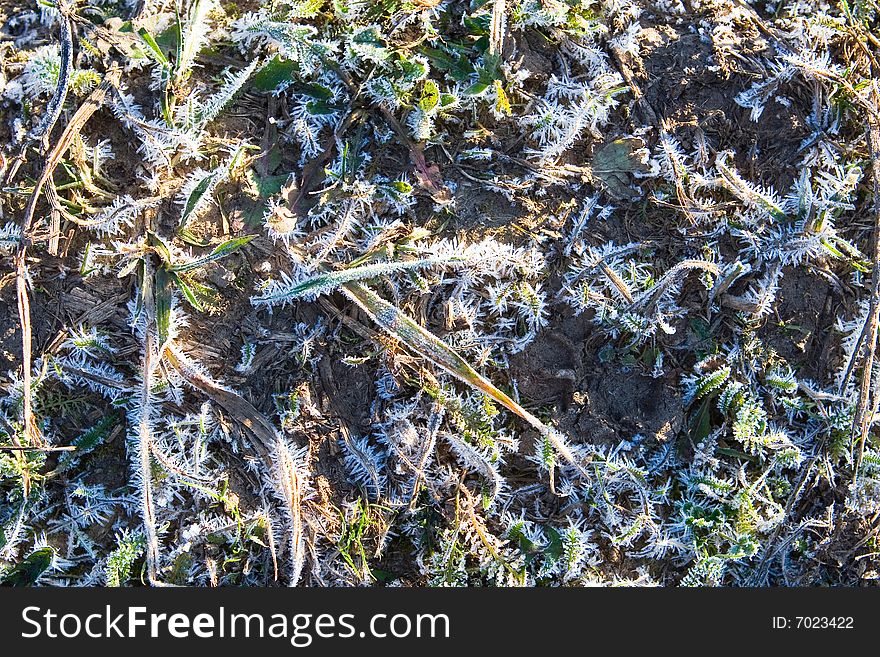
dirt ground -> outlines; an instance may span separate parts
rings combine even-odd
[[[337,292],[314,302],[300,302],[257,313],[251,303],[265,261],[277,272],[287,261],[260,228],[261,204],[246,194],[243,181],[225,188],[192,229],[203,240],[258,233],[248,247],[206,268],[203,277],[220,293],[213,313],[190,313],[181,345],[214,379],[224,382],[267,418],[277,417],[277,397],[293,390],[307,390],[309,412],[291,435],[293,444],[306,448],[312,475],[314,517],[337,527],[340,510],[358,496],[339,449],[348,435],[370,435],[381,406],[374,383],[393,360],[377,354],[377,344],[412,359],[400,345],[378,332],[368,316]],[[694,450],[688,427],[690,409],[680,385],[707,346],[706,326],[717,344],[731,340],[742,327],[732,312],[707,313],[707,289],[689,277],[678,298],[687,313],[674,319],[675,334],[657,336],[650,346],[666,354],[662,374],[652,375],[652,363],[632,357],[621,339],[612,347],[590,311],[576,315],[558,292],[568,264],[552,249],[546,279],[549,322],[524,350],[511,356],[508,367],[493,371],[495,384],[518,392],[520,403],[557,427],[574,444],[613,446],[624,437],[639,436],[648,446],[671,444],[684,455]],[[734,52],[689,28],[717,18],[711,8],[678,15],[667,23],[654,12],[643,13],[639,55],[619,62],[642,94],[617,106],[600,139],[583,139],[563,157],[566,164],[588,167],[604,145],[637,132],[650,151],[657,149],[658,127],[666,120],[684,145],[704,139],[717,151],[732,150],[737,170],[754,182],[786,191],[798,174],[811,98],[790,96],[788,105],[770,102],[758,123],[733,99],[761,75],[756,62],[773,51],[764,34],[744,20],[736,26],[740,40]],[[465,138],[425,147],[425,156],[453,192],[452,210],[438,214],[424,193],[406,223],[430,229],[437,238],[478,239],[485,235],[516,245],[560,241],[580,193],[561,185],[549,185],[543,195],[513,193],[514,201],[481,185],[478,170],[457,157],[470,145]],[[117,364],[138,358],[127,306],[135,291],[132,277],[82,276],[76,259],[92,236],[72,223],[64,223],[61,251],[56,257],[45,251],[46,224],[39,223],[29,261],[34,357],[57,352],[59,338],[76,326],[99,326],[113,339]],[[776,305],[755,333],[801,376],[823,386],[831,384],[843,357],[834,329],[836,318],[856,313],[855,297],[848,281],[834,265],[810,263],[784,268]],[[616,210],[608,220],[590,225],[591,242],[650,243],[657,268],[664,270],[711,239],[677,210],[651,201],[652,179],[631,178],[636,194],[632,199],[613,199]],[[79,435],[108,413],[117,413],[121,424],[91,457],[86,481],[115,491],[124,488],[129,468],[122,410],[111,408],[92,393],[67,398],[62,385],[49,383],[39,409],[68,437]],[[247,138],[274,155],[254,165],[263,177],[298,170],[297,156],[278,140],[275,122],[291,118],[286,98],[247,89],[212,130],[218,139]],[[116,193],[137,187],[142,159],[130,134],[103,108],[89,121],[89,130],[110,140],[115,156],[108,169]],[[371,560],[373,570],[412,585],[426,584],[408,535],[375,531],[363,543],[382,555]],[[14,372],[21,364],[21,339],[13,262],[4,256],[0,270],[0,370]],[[865,522],[837,527],[817,558],[830,568],[853,569],[838,581],[856,585],[861,573],[877,568],[876,558],[853,563],[853,548],[869,531]],[[509,38],[537,88],[559,69],[553,46],[517,32]],[[230,474],[229,486],[244,508],[261,505],[252,454],[218,451]],[[793,514],[797,520],[845,500],[845,485],[826,482],[803,496]],[[488,116],[479,117],[495,148],[515,159],[524,139],[511,122]],[[442,293],[426,295],[415,319],[442,338],[448,325]],[[631,577],[636,563],[602,537],[599,559],[604,576]],[[370,165],[392,179],[413,169],[406,148],[394,142]],[[320,320],[326,328],[312,348],[319,359],[312,368],[294,356],[297,324],[313,326]],[[511,454],[504,471],[509,483],[538,485],[533,463]],[[872,224],[866,215],[853,212],[839,232],[854,244],[867,244]],[[1,0],[0,21],[6,41],[18,36],[13,19],[26,10],[20,1]],[[173,226],[178,207],[170,196],[157,206],[156,226]],[[492,167],[501,178],[518,178],[529,172],[520,163],[498,161]],[[548,518],[565,516],[567,507],[545,490],[540,495]],[[129,91],[146,103],[150,95],[147,75],[127,80]],[[211,52],[203,57],[204,73],[220,73],[229,55]],[[680,579],[680,563],[650,567],[655,579]],[[258,345],[248,372],[236,371],[244,342]],[[0,223],[17,220],[23,203],[15,198],[5,203]],[[13,141],[8,109],[0,109],[0,144]],[[112,520],[93,531],[92,541],[104,545],[113,538]],[[39,158],[27,158],[18,179],[33,180],[39,173]],[[539,434],[527,428],[520,431],[521,453],[529,452]],[[196,561],[219,553],[209,542],[193,548]],[[220,412],[222,431],[238,436],[242,427]],[[720,255],[736,258],[737,245],[721,237]],[[199,412],[199,398],[186,396],[179,412]],[[748,284],[738,281],[729,292],[743,295]],[[341,360],[352,356],[364,360],[354,366]],[[41,29],[34,46],[51,37]],[[264,552],[253,563],[270,563]]]

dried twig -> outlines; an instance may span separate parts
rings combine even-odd
[[[190,385],[200,390],[225,410],[245,431],[250,440],[251,447],[256,451],[273,477],[273,485],[279,498],[283,501],[285,510],[288,515],[292,571],[291,584],[295,584],[300,577],[304,560],[302,515],[301,510],[304,484],[294,461],[269,420],[244,398],[220,385],[194,367],[180,349],[168,343],[163,350],[164,357]],[[277,580],[277,563],[273,543],[272,554]]]
[[[10,185],[14,179],[22,163],[25,159],[27,150],[33,142],[40,142],[43,150],[45,150],[44,140],[49,136],[61,114],[69,89],[73,64],[73,51],[72,28],[70,14],[71,9],[66,2],[59,2],[57,8],[61,14],[59,39],[60,45],[60,64],[56,89],[40,122],[27,137],[18,155],[11,164],[6,179],[6,185]]]
[[[489,53],[500,56],[502,53],[506,30],[506,0],[494,0],[490,32]]]
[[[121,70],[118,65],[113,65],[107,72],[103,81],[90,95],[71,118],[60,138],[47,156],[45,164],[32,192],[21,223],[22,238],[14,256],[19,319],[21,328],[22,348],[23,419],[25,435],[30,445],[39,445],[42,441],[39,430],[33,416],[31,392],[32,330],[28,291],[27,250],[29,243],[29,236],[38,201],[43,188],[48,181],[75,137],[93,114],[106,100],[107,96],[112,89],[117,87],[121,78]]]
[[[867,435],[873,419],[878,401],[877,391],[871,387],[877,343],[878,323],[880,319],[880,151],[880,121],[876,114],[869,113],[867,117],[868,127],[867,133],[872,165],[873,192],[874,232],[873,268],[868,317],[863,334],[866,338],[866,353],[862,369],[857,408],[853,420],[851,437],[856,443],[856,457],[853,478],[857,477],[862,462]],[[876,80],[871,91],[872,100],[879,108],[877,84]]]

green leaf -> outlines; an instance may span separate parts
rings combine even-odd
[[[757,462],[760,460],[755,456],[753,456],[732,448],[716,447],[716,452],[723,455],[741,459],[753,462]]]
[[[178,36],[180,40],[177,55],[174,63],[175,79],[180,80],[185,79],[189,76],[197,58],[205,42],[197,36],[201,31],[208,29],[207,23],[208,17],[214,6],[210,0],[195,0],[189,5],[185,23],[179,19],[181,14],[177,13],[177,26]],[[175,5],[176,12],[179,5]]]
[[[200,312],[205,312],[205,304],[213,305],[216,299],[216,293],[211,287],[197,282],[187,277],[171,272],[172,277],[186,300],[194,309]]]
[[[196,210],[206,197],[208,193],[214,185],[219,175],[216,170],[204,177],[195,187],[187,198],[180,220],[180,226],[186,226]]]
[[[170,25],[156,36],[155,39],[158,45],[165,51],[177,51],[180,41],[180,36],[179,25],[175,22]]]
[[[472,35],[484,36],[489,34],[491,29],[491,23],[492,17],[491,13],[483,13],[475,17],[465,15],[463,21],[464,25]]]
[[[426,80],[422,91],[422,95],[418,106],[427,114],[431,113],[439,104],[440,96],[439,89],[436,83],[432,80]]]
[[[170,68],[171,64],[155,39],[149,31],[142,27],[137,32],[138,34],[149,48],[155,58],[163,67]]]
[[[399,80],[409,87],[425,77],[428,71],[425,65],[420,61],[401,58],[395,64],[396,68],[400,70]]]
[[[26,558],[4,574],[0,580],[0,586],[17,587],[31,586],[36,583],[42,574],[51,567],[54,557],[54,550],[50,547],[45,547],[34,550]]]
[[[290,178],[290,173],[264,176],[259,175],[256,170],[250,169],[247,174],[249,181],[256,189],[258,196],[244,212],[243,219],[248,226],[256,228],[263,225],[269,199],[281,192]]]
[[[262,199],[267,199],[281,192],[290,177],[289,173],[274,175],[258,178],[257,183],[258,193]]]
[[[388,59],[391,54],[384,39],[376,27],[372,26],[361,28],[361,29],[355,33],[351,40],[352,47],[358,55],[375,62],[380,62]]]
[[[185,243],[200,248],[204,248],[210,246],[210,241],[199,237],[187,228],[183,228],[178,231],[178,237]]]
[[[308,101],[306,104],[306,108],[311,115],[316,116],[327,115],[336,113],[339,109],[337,107],[332,105],[325,101],[321,100],[322,101]]]
[[[470,86],[461,93],[467,96],[472,96],[481,94],[488,89],[489,85],[485,83],[478,82]]]
[[[316,100],[323,101],[329,101],[333,99],[334,95],[331,89],[323,85],[316,83],[306,83],[308,84],[298,85],[296,89],[299,92]]]
[[[440,105],[441,109],[453,106],[458,101],[455,95],[447,93],[440,93]]]
[[[699,341],[706,341],[712,337],[711,326],[707,321],[699,317],[693,317],[689,323],[691,328]]]
[[[217,186],[227,180],[234,170],[240,166],[244,158],[246,151],[254,148],[244,143],[236,149],[226,161],[207,173],[197,174],[202,176],[187,196],[179,222],[179,228],[185,228],[190,220],[202,212],[205,207],[209,204],[214,191]]]
[[[699,409],[690,419],[688,425],[689,433],[692,441],[697,444],[707,437],[711,431],[711,410],[712,402],[710,397],[703,400]]]
[[[242,237],[234,238],[221,244],[213,250],[210,254],[201,257],[189,262],[177,264],[170,267],[170,271],[175,272],[186,272],[203,266],[211,262],[217,261],[230,255],[244,246],[254,239],[257,235],[249,235]]]
[[[548,525],[544,527],[544,533],[549,539],[549,543],[545,549],[545,553],[551,562],[556,562],[562,557],[563,551],[563,544],[561,534],[554,528]]]
[[[504,80],[500,70],[500,56],[496,54],[486,54],[483,58],[483,65],[477,70],[478,76],[478,81],[464,91],[464,95],[477,95],[481,94],[497,81]]]
[[[101,418],[96,424],[87,430],[74,440],[73,445],[76,449],[72,452],[64,452],[59,458],[57,470],[62,472],[81,458],[93,450],[106,439],[110,431],[119,421],[119,417],[114,413],[109,413]]]
[[[295,78],[295,74],[298,69],[298,64],[294,61],[283,59],[279,56],[276,56],[261,68],[252,78],[251,83],[254,88],[261,91],[273,91],[278,88],[281,84],[288,83]]]
[[[155,251],[162,261],[167,264],[170,263],[172,258],[170,248],[166,241],[157,234],[151,231],[148,231],[148,238]]]
[[[461,52],[452,53],[445,50],[429,48],[423,48],[420,52],[429,58],[433,67],[439,70],[445,71],[452,79],[459,82],[463,82],[469,79],[475,70],[467,56]],[[446,44],[447,47],[454,48],[455,44]]]
[[[361,29],[352,37],[352,42],[361,45],[367,45],[379,48],[385,48],[385,42],[382,36],[376,27],[370,26]]]
[[[172,301],[173,290],[170,277],[167,271],[163,266],[156,269],[155,278],[155,299],[156,325],[160,346],[163,346],[168,340],[170,332]]]
[[[175,68],[179,68],[181,64],[183,56],[183,27],[179,5],[175,4],[175,22],[164,31],[173,39],[175,50]],[[196,5],[200,0],[195,0]]]
[[[494,81],[503,79],[500,68],[501,58],[499,54],[495,53],[486,53],[483,58],[483,65],[478,71],[480,81],[490,83]]]

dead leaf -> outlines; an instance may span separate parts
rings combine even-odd
[[[630,201],[638,199],[639,195],[633,187],[634,173],[644,173],[649,170],[647,163],[648,152],[642,139],[636,138],[621,138],[613,141],[601,147],[594,155],[592,170],[594,177],[600,180],[606,187],[611,195],[617,199]]]

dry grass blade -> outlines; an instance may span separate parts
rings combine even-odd
[[[151,392],[154,369],[157,365],[154,361],[156,345],[153,328],[156,314],[151,263],[147,257],[144,262],[144,275],[141,292],[144,303],[144,310],[146,321],[143,338],[143,363],[141,387],[139,393],[137,421],[138,451],[137,459],[140,479],[141,508],[146,542],[146,555],[147,577],[151,584],[158,585],[157,566],[159,560],[158,537],[156,526],[152,482],[151,454],[152,434],[150,423],[153,402]]]
[[[39,445],[43,442],[33,416],[31,388],[32,333],[30,305],[28,294],[27,249],[29,242],[28,236],[42,189],[49,180],[74,138],[97,109],[103,105],[112,89],[118,86],[121,76],[121,69],[114,65],[107,73],[103,82],[90,95],[73,116],[56,144],[47,156],[45,164],[31,195],[21,225],[22,240],[15,254],[17,300],[22,342],[22,383],[23,387],[22,410],[25,435],[30,445]]]
[[[107,71],[101,84],[93,90],[89,96],[77,110],[67,124],[58,141],[47,154],[45,165],[35,185],[27,206],[22,224],[23,233],[27,234],[32,224],[37,202],[44,186],[50,179],[65,153],[75,138],[95,112],[105,104],[111,92],[118,87],[123,72],[118,65],[114,65]]]
[[[55,92],[40,122],[30,134],[21,149],[20,153],[10,166],[6,181],[6,185],[10,184],[15,177],[21,164],[25,160],[27,148],[35,141],[41,142],[49,136],[61,114],[70,87],[73,64],[73,52],[72,29],[69,15],[70,9],[64,2],[58,4],[58,9],[61,13],[59,40],[60,44],[60,58],[57,82]],[[44,150],[45,145],[41,144]]]
[[[299,580],[303,569],[305,548],[303,536],[302,506],[304,482],[294,457],[287,446],[280,439],[276,439],[273,452],[273,482],[277,496],[284,506],[285,513],[288,517],[289,529],[291,572],[289,582],[290,586],[295,586]]]
[[[290,578],[291,585],[295,585],[301,575],[304,559],[303,524],[301,510],[304,484],[296,460],[281,440],[269,420],[244,398],[217,383],[203,373],[175,346],[167,344],[163,352],[166,359],[190,385],[200,390],[220,406],[243,428],[250,439],[251,445],[263,461],[266,468],[272,475],[272,484],[288,518],[292,570]],[[272,554],[275,561],[275,551],[273,545]],[[277,562],[274,574],[277,580]]]
[[[212,399],[243,427],[253,447],[269,468],[272,466],[272,454],[276,439],[276,433],[270,422],[253,405],[236,393],[231,391],[217,383],[197,369],[177,347],[167,344],[164,350],[164,356],[189,384],[198,389]]]
[[[477,371],[451,347],[362,284],[353,282],[342,285],[342,291],[390,335],[399,340],[410,349],[466,384],[482,392],[524,420],[539,432],[542,437],[546,438],[566,461],[578,468],[584,476],[589,476],[566,444],[563,436],[526,410]]]
[[[866,339],[866,353],[863,365],[858,397],[858,402],[852,425],[852,437],[857,443],[857,451],[853,478],[857,477],[863,458],[867,435],[875,414],[878,401],[878,392],[872,389],[872,382],[877,343],[878,325],[880,318],[880,151],[880,120],[876,114],[869,113],[867,118],[868,124],[868,138],[872,167],[873,189],[874,233],[873,267],[868,315],[863,334]],[[879,107],[878,99],[877,82],[875,81],[871,91],[871,96],[875,104]]]
[[[492,12],[490,33],[489,52],[496,55],[501,55],[505,38],[506,22],[506,0],[494,0]]]

